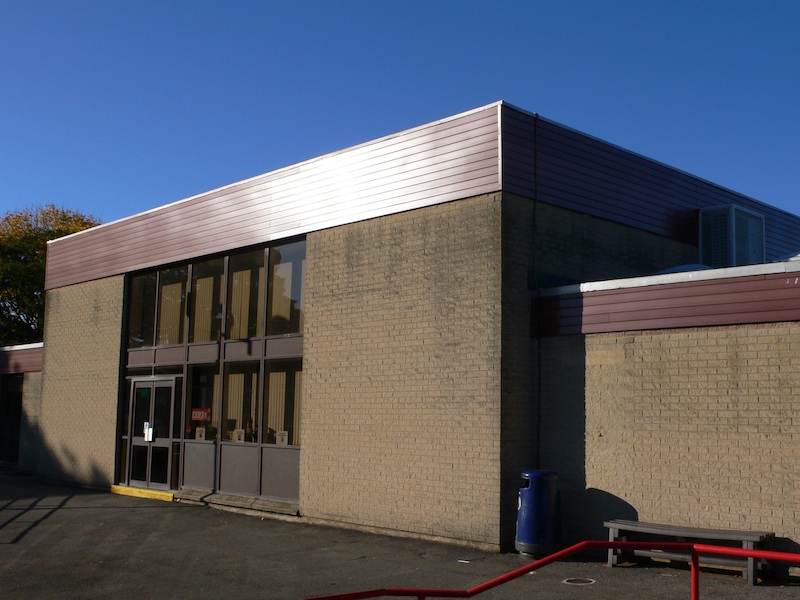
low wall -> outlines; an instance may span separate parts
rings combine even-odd
[[[773,531],[790,547],[800,539],[800,416],[796,401],[800,388],[800,322],[588,335],[585,339],[586,383],[586,486],[615,498],[642,520],[706,527]],[[602,517],[631,516],[607,514]]]

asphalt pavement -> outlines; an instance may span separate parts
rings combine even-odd
[[[529,563],[531,558],[512,553],[489,553],[468,548],[309,524],[300,519],[261,518],[202,506],[140,498],[50,484],[8,469],[0,469],[0,597],[4,600],[44,598],[138,600],[170,598],[222,598],[292,600],[373,589],[408,587],[467,589]],[[558,599],[602,599],[629,600],[690,598],[690,577],[688,569],[660,566],[628,566],[608,569],[603,560],[590,558],[553,564],[479,595],[479,600]],[[701,599],[798,600],[800,585],[790,580],[763,582],[751,588],[738,574],[703,572],[700,578]]]

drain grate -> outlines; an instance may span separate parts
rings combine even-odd
[[[569,578],[562,581],[562,583],[573,585],[590,585],[595,583],[595,580],[587,578]]]

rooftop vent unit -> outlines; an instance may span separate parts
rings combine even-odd
[[[700,210],[699,227],[699,263],[714,267],[722,267],[746,265],[763,263],[765,259],[764,242],[764,216],[735,205],[726,205]]]

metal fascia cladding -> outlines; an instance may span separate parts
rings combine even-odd
[[[306,234],[314,231],[500,190],[501,183],[500,124],[501,101],[489,105],[235,183],[51,242],[48,246],[47,289],[54,288]]]

